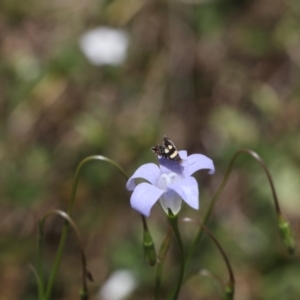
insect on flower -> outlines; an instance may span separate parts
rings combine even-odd
[[[140,166],[128,180],[126,186],[129,191],[133,191],[130,201],[132,207],[143,215],[148,217],[152,208],[157,201],[167,215],[170,209],[174,215],[178,214],[184,203],[195,209],[199,209],[199,190],[197,180],[192,176],[197,170],[208,169],[210,174],[214,174],[214,165],[212,160],[204,155],[200,154],[194,154],[188,155],[186,150],[177,151],[175,144],[166,136],[164,138],[164,145],[157,145],[151,149],[158,157],[159,166],[153,163],[148,163]],[[136,179],[142,179],[146,182],[136,182]]]
[[[176,161],[180,163],[183,161],[179,154],[175,145],[173,141],[165,135],[163,139],[164,145],[157,145],[151,148],[152,152],[156,154],[158,156],[171,160]]]

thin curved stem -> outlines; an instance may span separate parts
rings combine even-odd
[[[172,297],[173,300],[177,300],[179,295],[180,290],[182,285],[185,267],[184,249],[181,237],[178,226],[178,216],[176,215],[171,214],[169,209],[168,220],[172,228],[178,244],[180,253],[180,266],[179,275],[176,287],[174,293]]]
[[[209,206],[206,212],[203,220],[203,224],[206,225],[208,221],[213,209],[229,178],[232,171],[233,166],[238,156],[245,153],[253,157],[260,165],[263,169],[268,179],[271,189],[274,202],[275,208],[277,215],[281,215],[281,212],[276,192],[272,177],[266,165],[259,155],[255,152],[249,149],[241,149],[234,154],[231,160],[227,169],[224,177],[217,191],[209,205]],[[203,233],[203,228],[200,228],[196,236],[188,253],[187,258],[186,257],[188,263],[190,259],[195,250],[196,246],[199,242]]]
[[[44,215],[41,219],[39,225],[40,223],[39,230],[39,235],[41,239],[43,238],[43,234],[45,223],[48,218],[49,217],[53,215],[57,215],[63,218],[71,227],[75,233],[80,250],[82,266],[82,278],[83,282],[82,284],[83,288],[81,294],[84,295],[84,299],[88,299],[88,291],[86,279],[90,274],[87,269],[87,265],[85,253],[84,252],[82,239],[78,228],[74,221],[71,218],[68,214],[60,210],[52,210],[44,214]],[[50,277],[48,283],[45,293],[45,299],[49,299],[55,277]],[[58,263],[54,265],[53,270],[55,270],[56,271],[52,274],[56,273],[59,266],[59,263]]]
[[[106,157],[99,155],[94,155],[84,158],[79,164],[76,170],[75,177],[72,188],[71,199],[67,211],[69,216],[71,215],[75,200],[78,183],[80,174],[83,167],[87,163],[91,161],[102,161],[107,162],[117,168],[127,181],[129,177],[123,168],[118,164],[114,161]],[[54,281],[57,274],[58,267],[60,263],[68,232],[69,223],[66,222],[64,225],[61,237],[54,264],[54,267],[51,272],[49,281],[47,286],[47,290],[49,290],[49,297],[51,292]],[[40,277],[42,273],[41,259],[38,263],[39,267],[38,266]],[[141,215],[144,223],[146,223],[145,217]]]
[[[75,177],[72,188],[71,200],[67,211],[69,215],[71,215],[74,203],[80,174],[82,169],[85,164],[91,161],[103,161],[107,162],[111,164],[119,170],[126,179],[128,179],[128,177],[126,173],[122,167],[112,160],[106,157],[99,155],[95,155],[87,157],[81,161],[76,170]],[[61,237],[56,257],[54,264],[54,268],[52,270],[47,287],[47,293],[50,297],[50,292],[52,288],[57,272],[60,262],[62,254],[65,244],[67,236],[68,230],[68,223],[65,223]]]
[[[234,275],[229,259],[221,245],[217,239],[211,231],[204,225],[200,222],[189,218],[184,218],[180,221],[187,222],[196,224],[200,227],[206,232],[213,241],[217,247],[221,254],[226,265],[229,277],[229,286],[234,287],[235,285],[235,280]]]
[[[79,176],[84,165],[89,162],[91,161],[95,161],[95,160],[107,162],[109,163],[119,170],[126,180],[128,180],[129,177],[128,176],[124,169],[118,164],[114,161],[106,157],[99,155],[95,155],[87,157],[81,161],[76,170],[75,177],[72,188],[71,201],[69,204],[68,210],[68,214],[71,214],[75,200],[76,193],[78,184]]]
[[[38,226],[38,237],[37,262],[37,272],[38,276],[40,279],[39,295],[39,299],[42,299],[42,295],[44,291],[44,276],[43,271],[42,254],[42,250],[43,236],[43,232],[41,226],[41,222],[39,219]]]
[[[38,287],[38,291],[39,299],[44,299],[42,298],[43,296],[43,284],[41,279],[38,273],[35,268],[34,268],[32,264],[29,264],[28,266],[30,270],[31,270],[35,277]]]
[[[218,292],[219,296],[222,296],[223,290],[223,283],[219,277],[218,277],[210,271],[206,269],[201,269],[196,272],[191,272],[185,276],[184,281],[185,282],[190,278],[197,275],[208,278],[211,280],[218,289]]]

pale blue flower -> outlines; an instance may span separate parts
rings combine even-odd
[[[187,151],[179,151],[179,154],[183,161],[182,163],[164,158],[159,158],[159,166],[153,163],[149,163],[141,166],[135,172],[129,179],[126,185],[127,189],[133,192],[130,201],[132,208],[133,208],[145,216],[149,216],[152,207],[158,200],[166,213],[168,213],[168,207],[174,215],[179,212],[182,206],[182,200],[194,209],[199,209],[199,191],[197,182],[195,178],[190,175],[201,169],[208,169],[210,174],[214,174],[214,165],[212,160],[201,154],[194,154],[187,156]],[[144,179],[149,182],[143,182],[137,185],[135,181],[138,177]]]

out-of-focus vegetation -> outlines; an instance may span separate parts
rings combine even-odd
[[[216,174],[211,177],[203,172],[197,175],[201,190],[201,208],[199,212],[186,208],[181,212],[182,216],[197,217],[202,216],[225,171],[230,158],[236,150],[246,146],[258,152],[268,165],[273,175],[283,210],[300,237],[300,100],[300,2],[296,0],[218,1],[210,0],[143,0],[77,1],[1,0],[0,5],[0,238],[0,299],[37,299],[36,283],[26,264],[36,261],[37,220],[48,210],[54,208],[66,209],[77,164],[87,155],[96,154],[105,155],[117,161],[131,174],[140,164],[157,160],[149,149],[167,133],[180,149],[187,149],[189,153],[202,153],[215,160]],[[236,278],[236,299],[293,300],[300,298],[300,270],[299,251],[292,258],[287,256],[280,245],[270,190],[264,174],[256,162],[246,156],[239,160],[209,224],[232,260]],[[80,181],[73,217],[83,234],[89,268],[95,280],[90,286],[92,299],[101,299],[98,290],[114,270],[131,269],[138,279],[138,286],[129,299],[152,299],[155,271],[144,263],[141,243],[142,227],[138,214],[131,209],[129,203],[130,194],[125,188],[124,179],[107,164],[95,163],[86,166]],[[95,66],[89,63],[79,48],[79,40],[86,31],[102,25],[123,29],[130,35],[127,60],[120,66]],[[52,299],[77,299],[80,280],[79,250],[70,234]],[[213,245],[206,236],[198,249],[198,267],[211,270],[226,282],[225,266]],[[198,277],[184,284],[180,299],[219,299],[218,291],[209,279]],[[51,269],[63,222],[54,217],[46,225],[44,253],[46,271]],[[157,205],[149,219],[149,225],[158,246],[167,231],[166,216]],[[171,289],[178,256],[174,245],[165,266],[163,293]],[[197,230],[185,224],[182,228],[187,245]]]

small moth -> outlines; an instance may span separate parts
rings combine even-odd
[[[173,141],[165,135],[163,139],[164,145],[157,145],[151,148],[152,152],[156,154],[158,156],[160,156],[167,159],[176,161],[180,163],[182,162],[182,160]]]

